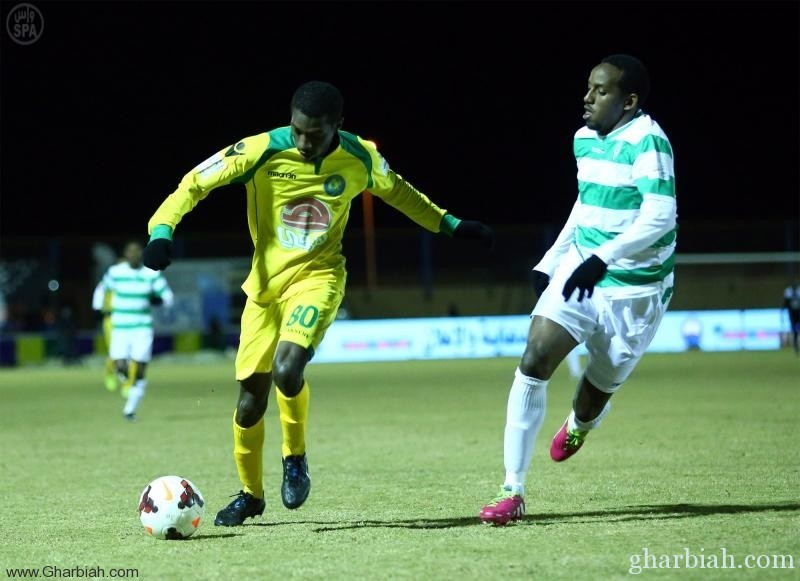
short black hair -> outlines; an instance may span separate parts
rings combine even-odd
[[[300,111],[309,117],[318,118],[324,117],[334,122],[341,120],[343,109],[343,97],[341,93],[336,87],[329,83],[321,81],[308,81],[296,89],[291,101],[291,107]]]
[[[132,245],[133,244],[137,245],[141,248],[144,248],[145,245],[141,240],[137,239],[127,239],[122,246],[122,250],[121,254],[125,254],[124,253],[128,246]]]
[[[628,54],[613,54],[602,59],[601,63],[607,63],[619,69],[622,73],[619,83],[620,88],[627,93],[637,93],[640,108],[648,98],[650,90],[650,79],[648,70],[640,60]]]

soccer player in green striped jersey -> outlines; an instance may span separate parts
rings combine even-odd
[[[517,369],[509,395],[504,440],[505,479],[498,495],[479,512],[483,521],[501,525],[524,516],[524,485],[538,432],[544,418],[547,385],[558,364],[579,344],[584,342],[590,358],[575,391],[572,410],[551,443],[550,458],[560,462],[575,454],[609,411],[609,399],[629,377],[651,341],[669,304],[673,289],[673,269],[676,240],[676,205],[672,147],[664,131],[642,108],[649,92],[649,74],[642,63],[630,55],[614,55],[604,58],[590,73],[584,104],[586,125],[575,133],[574,152],[577,163],[578,197],[559,236],[534,269],[535,285],[539,298],[534,309],[526,348]]]
[[[151,358],[153,341],[152,307],[160,305],[172,306],[173,294],[163,274],[143,266],[142,259],[143,248],[139,242],[128,242],[123,251],[124,260],[110,267],[104,275],[93,296],[93,309],[101,310],[107,293],[111,294],[111,333],[109,356],[114,362],[120,376],[128,379],[122,385],[122,395],[127,399],[122,413],[127,420],[134,420],[138,404],[144,396],[146,388],[145,370]]]

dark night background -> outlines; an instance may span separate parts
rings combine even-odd
[[[185,172],[217,150],[243,137],[288,123],[288,102],[296,85],[315,77],[335,83],[345,95],[345,128],[375,141],[394,169],[457,216],[481,218],[501,230],[506,226],[559,228],[575,198],[575,169],[570,140],[581,122],[583,92],[590,68],[608,53],[629,52],[640,57],[651,71],[652,95],[645,108],[667,132],[676,152],[681,252],[718,251],[714,227],[766,220],[781,231],[773,239],[734,229],[732,250],[795,250],[798,210],[798,3],[755,2],[493,3],[154,3],[36,3],[46,20],[42,38],[28,47],[15,44],[4,31],[2,46],[2,189],[0,229],[9,255],[26,246],[12,243],[34,238],[68,240],[72,237],[146,237],[146,220]],[[206,250],[214,246],[208,234],[241,236],[242,255],[248,252],[243,188],[231,186],[213,194],[182,222],[177,236],[204,236]],[[407,218],[378,203],[378,228],[407,227]],[[350,224],[357,230],[363,219],[355,206]],[[3,22],[14,3],[3,3]]]

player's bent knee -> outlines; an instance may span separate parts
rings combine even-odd
[[[143,362],[136,362],[136,378],[137,380],[144,379],[147,366],[147,363]]]
[[[538,346],[529,342],[522,356],[519,367],[521,372],[530,377],[545,380],[549,379],[552,375],[558,362],[554,361],[553,357],[538,348]]]
[[[303,375],[305,364],[295,359],[275,361],[273,371],[276,385],[286,397],[293,397],[299,393],[302,388],[304,381]]]
[[[265,393],[263,396],[257,396],[249,392],[243,390],[240,394],[239,400],[237,405],[236,422],[240,427],[246,428],[251,427],[257,423],[263,416],[267,407],[267,398]]]

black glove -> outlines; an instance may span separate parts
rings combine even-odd
[[[550,277],[546,274],[537,270],[533,270],[533,284],[537,297],[541,297],[543,293],[548,286],[550,281]]]
[[[164,301],[162,297],[154,293],[149,296],[149,301],[150,305],[154,306],[158,306],[163,305]]]
[[[566,281],[563,291],[564,298],[568,301],[575,289],[579,289],[578,302],[582,301],[585,294],[588,298],[592,296],[594,287],[603,277],[607,270],[607,265],[601,259],[594,255],[592,255],[577,267],[571,276]]]
[[[150,241],[145,248],[143,254],[143,261],[144,265],[153,270],[163,270],[171,264],[172,248],[172,241],[166,238],[157,238]]]
[[[488,226],[478,221],[466,220],[462,220],[458,225],[453,232],[453,237],[457,239],[468,240],[480,240],[485,248],[490,249],[494,246],[495,238],[494,231]]]

